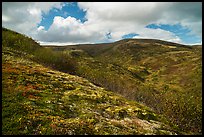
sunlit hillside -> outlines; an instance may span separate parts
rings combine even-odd
[[[202,52],[202,46],[188,46],[157,40],[137,40],[129,39],[107,44],[84,45],[66,46],[62,47],[52,46],[41,46],[32,39],[18,33],[2,28],[2,134],[8,135],[13,134],[23,135],[32,134],[53,135],[51,134],[68,135],[125,135],[129,134],[134,135],[149,135],[201,134],[202,124]]]

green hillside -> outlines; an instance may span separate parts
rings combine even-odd
[[[128,134],[179,134],[180,132],[174,127],[170,126],[168,121],[163,117],[155,113],[149,108],[139,103],[128,100],[121,96],[110,91],[108,91],[91,83],[87,80],[77,76],[53,70],[53,63],[60,63],[60,61],[57,62],[53,61],[52,63],[46,58],[39,56],[43,53],[52,55],[56,58],[59,56],[64,57],[63,54],[55,54],[41,47],[32,40],[20,34],[4,29],[2,31],[3,36],[2,45],[2,71],[3,75],[2,80],[2,134],[7,135],[11,135],[15,134],[20,135],[38,135],[42,134],[51,135],[55,134],[64,135],[94,135],[119,134],[123,135]],[[28,44],[27,47],[21,49],[21,45]],[[37,63],[36,60],[42,63],[42,64]],[[54,68],[55,69],[59,69],[58,67]]]
[[[88,135],[92,134],[95,135],[118,134],[122,135],[131,134],[139,135],[148,134],[201,134],[202,124],[202,87],[201,83],[202,77],[202,62],[201,46],[189,47],[172,43],[158,41],[158,43],[153,43],[153,41],[141,40],[124,40],[113,43],[107,44],[86,45],[59,47],[42,47],[30,38],[9,30],[2,28],[2,134],[8,135],[13,134],[61,134],[73,135],[77,134]]]
[[[151,108],[158,113],[166,116],[174,123],[178,125],[182,130],[187,132],[190,131],[197,134],[201,134],[202,124],[202,50],[202,46],[188,46],[164,41],[149,39],[127,39],[116,42],[104,44],[79,45],[63,46],[45,46],[56,51],[65,51],[75,58],[79,64],[76,71],[76,74],[88,79],[92,82],[114,92],[118,93],[127,98],[144,104]]]

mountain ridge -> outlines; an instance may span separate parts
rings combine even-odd
[[[167,41],[158,39],[138,38],[126,38],[128,39],[123,39],[113,42],[101,43],[97,43],[93,44],[95,43],[89,44],[85,44],[87,43],[82,44],[66,45],[56,45],[58,46],[54,45],[47,45],[45,44],[40,46],[50,47],[52,46],[56,47],[60,46],[58,47],[74,46],[79,46],[94,45],[107,45],[117,43],[132,41],[139,42],[143,42],[147,43],[147,42],[151,43],[152,42],[167,43],[171,45],[175,45],[186,46],[197,46],[195,45],[199,46],[203,46],[201,45],[197,45],[199,44],[194,45],[190,44],[182,44],[180,43]]]
[[[60,47],[46,47],[55,51],[62,51],[66,52],[77,59],[76,62],[80,63],[77,69],[76,74],[88,79],[92,82],[120,94],[129,99],[138,101],[152,108],[158,113],[164,114],[186,131],[200,132],[201,123],[200,119],[202,111],[202,91],[202,46],[195,46],[181,45],[174,43],[157,40],[136,40],[129,39],[127,40],[123,40],[113,43],[106,44],[84,45]],[[186,108],[186,105],[192,107]],[[188,97],[191,100],[187,100]]]
[[[98,46],[81,46],[77,48],[69,47],[67,49],[62,47],[45,47],[41,46],[32,40],[18,33],[2,29],[3,67],[4,85],[11,84],[14,81],[20,85],[16,90],[14,85],[9,90],[7,85],[3,87],[4,99],[3,105],[5,113],[3,115],[4,122],[3,123],[5,134],[19,133],[22,134],[42,134],[48,133],[53,134],[96,134],[96,130],[92,128],[89,131],[89,126],[102,118],[106,124],[98,125],[100,130],[100,134],[189,134],[201,134],[202,120],[202,85],[202,66],[201,62],[202,58],[202,47],[189,48],[185,46],[166,45],[165,43],[160,45],[153,43],[146,45],[142,42],[135,44],[130,41],[125,42],[123,41],[105,47],[103,44]],[[10,125],[5,123],[10,121],[5,117],[10,116],[9,111],[16,113],[7,107],[13,105],[5,103],[12,99],[16,100],[23,99],[23,101],[32,103],[29,105],[22,104],[17,106],[30,107],[39,113],[42,108],[44,117],[49,117],[44,112],[49,112],[52,107],[62,116],[59,120],[49,126],[45,123],[50,121],[39,120],[38,126],[44,124],[37,132],[35,124],[36,120],[28,117],[23,117],[34,124],[29,130],[16,130],[18,126],[14,126],[20,117],[18,115]],[[154,111],[156,115],[161,114],[171,122],[166,125],[170,125],[175,128],[170,130],[164,129],[168,132],[157,130],[156,125],[152,124],[155,128],[146,130],[145,126],[151,128],[151,123],[134,119],[132,116],[136,116],[138,111],[132,111],[132,107],[137,110],[132,105],[114,107],[114,101],[106,96],[103,92],[108,94],[112,91],[111,95],[120,95],[119,100],[125,104],[129,102],[137,102],[149,107],[152,111],[148,111],[138,117],[143,118],[154,118],[155,116],[150,114]],[[78,132],[59,127],[60,123],[72,123],[73,121],[63,119],[66,113],[58,109],[59,105],[65,105],[71,102],[78,106],[74,108],[72,118],[76,113],[80,118],[76,123]],[[63,77],[59,78],[55,76],[59,75],[72,74],[82,77],[94,84],[104,88],[96,92],[93,86],[82,86],[86,88],[77,88],[70,83],[63,83]],[[20,88],[22,94],[18,94],[15,99],[11,93],[5,92],[13,90],[17,92]],[[39,87],[44,90],[49,89],[48,91],[37,93],[35,82],[40,83]],[[32,70],[32,65],[29,65],[30,61],[43,65]],[[108,123],[104,116],[108,116],[111,123],[107,130],[104,126]],[[83,105],[86,110],[87,115],[82,112],[84,111],[80,106],[80,100],[87,105]],[[101,110],[100,109],[108,106],[104,99],[111,103],[112,107]],[[64,100],[57,105],[53,98]],[[56,81],[52,77],[50,83],[46,82],[51,75],[56,77]],[[139,129],[134,126],[138,122],[143,124]],[[80,130],[80,123],[84,121],[84,130]],[[103,117],[98,117],[98,114],[91,113],[96,110]],[[51,89],[59,91],[50,95]],[[67,87],[70,92],[62,94]],[[77,83],[82,79],[77,78],[73,81]],[[51,69],[43,73],[44,67]],[[40,102],[39,97],[45,99],[45,102]],[[21,61],[29,63],[24,63],[25,68],[21,65]],[[85,118],[90,115],[91,122]],[[9,129],[13,125],[15,132]],[[104,110],[108,114],[101,114]],[[126,127],[129,123],[132,127]],[[48,131],[42,131],[46,127]],[[81,84],[86,83],[83,79]],[[48,95],[47,100],[44,95]],[[91,104],[96,106],[91,108]],[[115,126],[119,123],[119,128]],[[119,133],[119,129],[124,129]],[[85,133],[87,129],[90,133]],[[33,75],[37,78],[32,79]],[[65,99],[68,97],[70,102]],[[45,104],[47,101],[52,103]],[[60,129],[56,132],[55,128]],[[36,109],[36,103],[39,104]],[[67,110],[71,111],[68,106]],[[28,83],[32,85],[24,85]],[[24,93],[27,89],[31,89]],[[110,130],[112,126],[114,130]],[[41,79],[37,80],[38,76]],[[32,99],[36,100],[33,103]],[[22,71],[24,73],[18,74]]]
[[[33,59],[33,55],[19,49],[18,50],[3,43],[2,50],[2,70],[3,74],[2,83],[3,87],[2,90],[2,107],[3,105],[2,114],[2,133],[6,135],[18,134],[19,135],[42,135],[46,134],[49,135],[53,134],[62,135],[106,135],[110,134],[117,135],[134,134],[138,135],[145,134],[179,134],[180,132],[168,125],[168,121],[155,113],[147,107],[136,102],[130,101],[126,99],[118,94],[106,90],[91,83],[87,80],[83,78],[58,71],[52,69],[36,62]]]

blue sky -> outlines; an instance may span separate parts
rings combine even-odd
[[[48,29],[52,23],[55,16],[61,16],[65,18],[67,18],[69,16],[73,17],[77,19],[79,19],[83,22],[85,22],[86,21],[85,16],[86,11],[85,13],[83,10],[79,9],[79,8],[76,2],[71,2],[73,3],[67,3],[65,7],[64,5],[61,10],[59,9],[54,8],[49,11],[49,13],[45,14],[44,12],[42,15],[43,17],[41,21],[38,25],[39,26],[44,26],[46,31],[47,29],[48,31]]]
[[[165,24],[159,24],[161,25],[154,24],[150,24],[146,26],[148,28],[157,29],[159,28],[164,30],[169,31],[180,37],[182,41],[184,41],[186,43],[199,43],[201,41],[201,37],[191,34],[190,35],[191,30],[189,28],[181,26],[180,24],[171,25]]]
[[[113,42],[121,39],[130,38],[142,38],[159,39],[174,42],[185,44],[193,44],[202,43],[202,2],[181,3],[177,2],[172,3],[152,2],[154,3],[144,2],[124,3],[118,2],[118,3],[80,2],[82,3],[74,2],[63,3],[55,2],[44,3],[42,2],[20,3],[9,2],[11,3],[3,2],[2,9],[2,26],[30,36],[41,43],[52,43],[54,42],[59,44],[88,43]]]

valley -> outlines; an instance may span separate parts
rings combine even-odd
[[[2,28],[2,71],[3,75],[2,80],[2,134],[67,134],[71,135],[78,134],[110,134],[121,134],[119,135],[134,134],[141,135],[146,134],[202,134],[202,46],[189,46],[160,40],[148,39],[125,39],[112,43],[92,44],[88,44],[61,46],[41,46],[30,38],[9,30]]]

